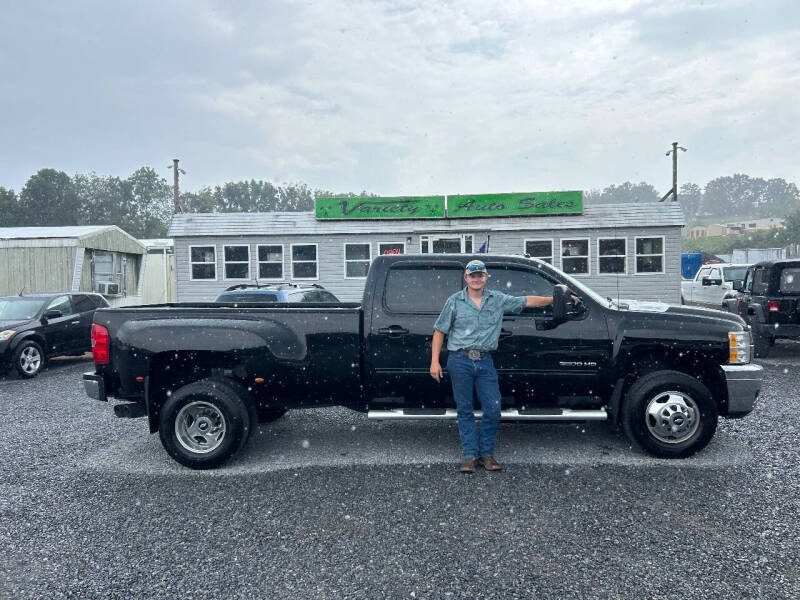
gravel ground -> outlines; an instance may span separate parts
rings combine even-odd
[[[279,421],[262,427],[240,457],[214,472],[192,472],[172,462],[142,420],[115,419],[109,407],[84,396],[79,374],[93,366],[85,359],[61,359],[32,382],[0,377],[0,404],[7,419],[0,441],[4,475],[0,488],[0,598],[638,598],[800,598],[800,427],[797,416],[800,381],[800,345],[781,344],[766,361],[765,386],[756,412],[742,420],[722,420],[715,439],[700,455],[681,461],[664,461],[641,454],[601,424],[501,424],[497,455],[507,468],[501,473],[457,474],[458,440],[454,422],[370,422],[362,415],[339,408],[292,411]]]

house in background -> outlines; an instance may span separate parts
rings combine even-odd
[[[22,292],[65,291],[80,292],[96,292],[104,295],[112,306],[121,306],[141,303],[142,271],[146,247],[132,236],[112,224],[99,226],[31,227],[0,228],[0,295],[14,295]]]
[[[178,302],[213,301],[220,292],[234,284],[289,281],[319,283],[344,301],[359,301],[363,295],[368,267],[375,256],[386,254],[461,253],[524,254],[541,259],[579,279],[603,296],[680,302],[681,229],[685,221],[679,203],[641,203],[582,205],[582,195],[578,214],[425,218],[385,218],[324,220],[313,212],[239,213],[187,213],[174,215],[168,233],[175,240],[176,286]],[[376,202],[376,198],[336,199],[356,203]]]

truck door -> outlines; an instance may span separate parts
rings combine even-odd
[[[365,379],[370,408],[415,407],[442,407],[453,394],[448,376],[438,383],[430,375],[431,345],[434,323],[449,296],[461,289],[463,268],[461,263],[454,261],[432,263],[405,261],[392,266],[388,271],[384,289],[374,295],[371,322],[363,324],[367,331],[365,343]],[[445,365],[446,351],[440,358]]]
[[[601,386],[608,384],[606,376],[612,350],[604,313],[598,306],[586,304],[586,312],[556,326],[552,320],[552,306],[527,308],[519,315],[504,316],[499,345],[494,360],[500,380],[501,396],[514,398],[517,406],[538,407],[548,406],[591,407],[593,399],[607,392]],[[487,266],[491,276],[487,285],[491,288],[512,295],[533,295],[552,296],[555,280],[535,267],[516,264],[493,264],[487,261]]]

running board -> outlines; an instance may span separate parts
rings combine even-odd
[[[566,409],[533,409],[523,410],[511,409],[501,410],[500,420],[568,421],[578,420],[583,421],[604,421],[609,418],[605,408],[592,410]],[[406,420],[457,419],[457,413],[456,409],[388,409],[386,410],[369,410],[367,414],[369,419],[382,420]],[[482,411],[476,410],[474,414],[476,419],[482,418]]]

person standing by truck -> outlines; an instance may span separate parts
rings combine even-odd
[[[491,355],[497,349],[503,316],[507,313],[518,314],[525,308],[551,305],[554,298],[547,296],[513,296],[485,288],[489,275],[484,262],[474,259],[466,265],[463,277],[467,287],[448,298],[434,325],[430,374],[437,382],[441,381],[442,373],[439,356],[446,334],[448,338],[447,347],[449,353],[447,364],[457,408],[457,419],[463,454],[460,472],[473,473],[478,464],[488,471],[500,471],[502,467],[493,456],[500,415],[501,401],[498,378]],[[473,387],[476,391],[483,415],[477,436],[473,407]],[[572,296],[573,303],[579,302],[578,297]]]

